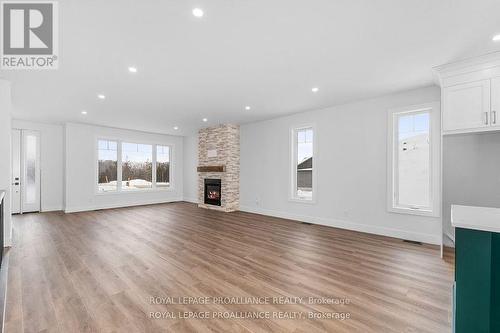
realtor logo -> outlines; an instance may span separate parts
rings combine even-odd
[[[2,46],[0,63],[2,69],[57,69],[58,65],[58,59],[57,2],[51,1],[30,2],[10,1],[5,1],[1,3],[2,13],[1,12],[2,21]]]

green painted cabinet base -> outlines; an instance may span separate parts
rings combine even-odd
[[[455,327],[456,333],[491,333],[500,332],[500,291],[499,287],[500,277],[500,234],[496,233],[460,228],[456,228],[455,243],[455,272],[456,292]]]

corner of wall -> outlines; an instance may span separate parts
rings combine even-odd
[[[67,123],[64,123],[63,126],[63,193],[62,204],[63,204],[61,208],[65,211],[66,209],[66,198],[67,190],[66,188],[67,184],[66,173],[67,165],[66,166],[67,157],[66,159],[67,154],[66,150],[67,144],[66,145],[67,136],[66,131]]]
[[[0,79],[0,159],[0,189],[5,189],[4,208],[4,246],[12,246],[12,240],[11,205],[10,182],[11,184],[11,129],[12,125],[11,122],[12,118],[11,114],[12,110],[11,91],[11,87],[10,82],[2,79]]]

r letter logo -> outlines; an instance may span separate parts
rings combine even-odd
[[[57,69],[58,65],[58,37],[57,2],[49,1],[35,2],[5,1],[1,3],[2,13],[2,36],[1,69]]]

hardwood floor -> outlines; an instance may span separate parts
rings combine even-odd
[[[224,213],[200,209],[189,203],[167,204],[69,214],[57,213],[28,214],[14,217],[14,245],[10,253],[5,332],[322,332],[450,332],[451,290],[453,275],[453,252],[447,249],[444,260],[439,258],[439,247],[406,243],[400,240],[240,212]],[[261,304],[213,304],[215,299],[209,298],[210,304],[151,304],[151,297],[190,297],[260,297]],[[178,315],[188,311],[233,316],[267,311],[272,318],[254,319],[242,318],[216,319],[150,318],[150,313]],[[291,315],[296,311],[303,314],[339,312],[349,314],[350,319],[282,319],[272,317],[280,312]],[[307,297],[347,299],[349,304],[309,304]],[[280,304],[272,297],[306,297],[302,304]]]

